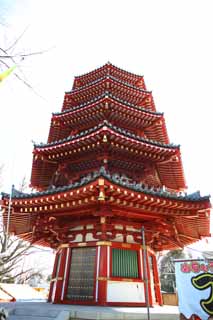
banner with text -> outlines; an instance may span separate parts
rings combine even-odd
[[[203,260],[188,260],[186,261],[175,261],[176,286],[177,286],[180,313],[182,313],[186,318],[190,318],[193,314],[199,316],[203,320],[207,320],[209,316],[213,316],[213,261],[207,262]]]

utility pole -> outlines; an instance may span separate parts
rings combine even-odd
[[[147,316],[148,316],[147,320],[150,320],[150,312],[149,301],[148,284],[147,266],[147,252],[145,238],[145,229],[143,225],[142,230],[142,237],[143,255],[143,271],[145,286],[145,300],[147,308]]]
[[[8,212],[7,221],[6,236],[7,237],[6,244],[6,251],[7,249],[8,244],[9,232],[10,220],[11,210],[11,206],[13,193],[14,189],[14,185],[12,185],[11,188],[10,196],[9,197]]]

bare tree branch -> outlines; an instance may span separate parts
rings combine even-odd
[[[45,100],[44,97],[43,97],[35,91],[35,89],[26,81],[22,78],[15,72],[14,73],[13,72],[14,76],[24,83],[27,87],[33,91],[35,95],[36,95],[42,99]],[[4,62],[6,61],[0,60],[1,63],[5,65],[5,66],[9,68],[10,66],[6,63]],[[0,50],[2,50],[1,47]]]
[[[8,68],[10,67],[4,60],[6,59],[13,62],[17,67],[22,76],[15,72],[13,72],[14,76],[19,80],[31,90],[33,91],[33,93],[42,99],[45,100],[34,88],[26,78],[26,76],[18,65],[17,60],[18,58],[22,60],[26,58],[27,57],[29,57],[42,54],[50,51],[53,47],[43,50],[35,52],[23,53],[24,52],[12,54],[10,50],[15,48],[17,44],[24,35],[28,29],[30,27],[29,26],[24,29],[24,30],[12,44],[6,49],[0,47],[0,52],[1,50],[4,54],[0,56],[0,63],[3,65],[7,66]]]
[[[40,55],[44,53],[48,52],[54,48],[55,47],[51,47],[51,48],[44,50],[36,52],[28,53],[25,54],[21,53],[12,55],[8,54],[8,53],[4,55],[0,55],[0,59],[13,59],[18,57],[22,58],[38,55]],[[3,51],[1,47],[0,50],[2,50]]]
[[[29,28],[29,24],[24,30],[18,37],[19,38],[15,38],[17,39],[5,50],[8,51],[15,47],[20,40],[24,35]]]

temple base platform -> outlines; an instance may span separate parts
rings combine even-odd
[[[5,308],[9,310],[10,317],[8,318],[11,320],[26,320],[24,319],[33,320],[58,320],[85,319],[89,320],[93,319],[102,320],[138,320],[147,319],[147,309],[142,307],[108,307],[90,306],[68,305],[59,305],[47,303],[35,302],[16,302],[12,303],[1,303],[0,306]],[[178,307],[172,306],[157,306],[150,308],[150,319],[153,320],[179,320],[180,318]]]

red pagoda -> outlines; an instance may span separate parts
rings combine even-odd
[[[190,195],[184,192],[186,187],[181,158],[180,147],[169,142],[164,115],[156,111],[152,93],[146,89],[143,76],[132,74],[109,63],[89,73],[75,77],[72,90],[65,93],[64,100],[61,112],[53,113],[47,143],[34,145],[31,184],[37,192],[27,194],[14,191],[12,195],[11,212],[9,231],[23,239],[39,245],[51,247],[57,251],[49,295],[49,301],[56,303],[138,306],[146,306],[145,291],[144,260],[147,268],[149,305],[162,304],[155,252],[163,250],[181,248],[209,235],[210,197],[201,197],[199,192]],[[4,220],[6,225],[8,213],[9,196],[3,193],[2,200],[4,207]],[[145,230],[146,248],[142,244],[142,226]]]

